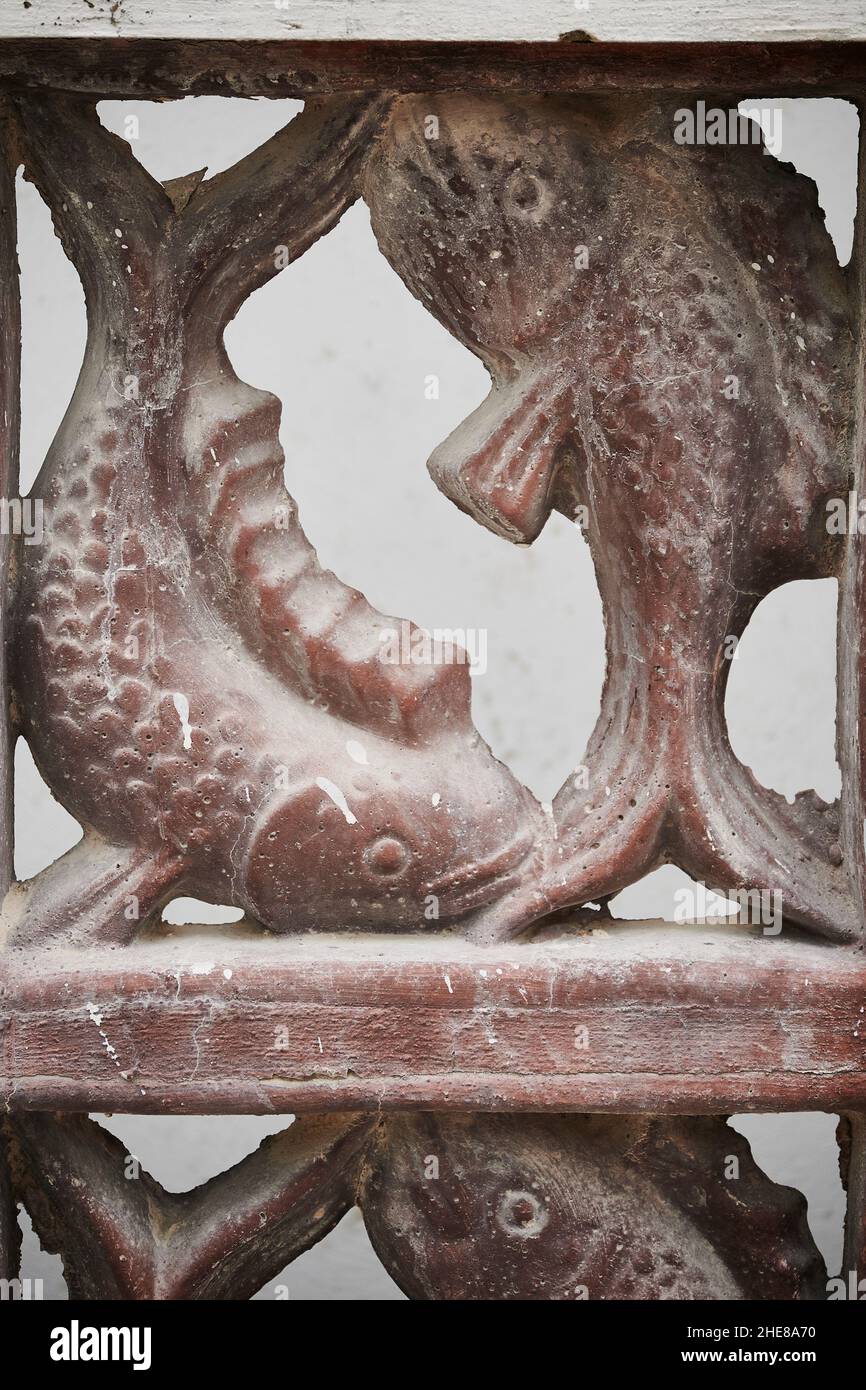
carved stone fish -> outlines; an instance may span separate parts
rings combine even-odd
[[[484,935],[513,928],[540,910],[534,881],[548,834],[546,819],[530,795],[492,755],[472,726],[466,665],[389,665],[380,660],[382,630],[397,626],[320,566],[283,486],[278,401],[237,379],[224,349],[223,330],[247,296],[332,226],[355,197],[357,172],[387,104],[381,99],[354,98],[315,104],[236,167],[202,184],[200,175],[159,186],[80,101],[41,98],[20,106],[23,159],[85,284],[89,330],[86,356],[75,392],[34,490],[44,500],[46,544],[18,549],[12,678],[23,731],[42,774],[63,805],[86,827],[82,844],[6,900],[6,928],[21,945],[55,934],[67,940],[124,940],[179,893],[240,906],[272,930],[433,927],[457,922]]]
[[[27,1205],[44,1248],[62,1252],[71,1297],[146,1299],[247,1298],[292,1259],[323,1237],[355,1202],[360,1205],[374,1248],[392,1277],[410,1297],[426,1299],[660,1300],[807,1300],[827,1297],[827,1273],[806,1222],[806,1203],[800,1192],[772,1183],[756,1166],[747,1142],[720,1117],[677,1118],[574,1115],[335,1114],[303,1117],[229,1170],[190,1192],[170,1193],[143,1171],[131,1182],[124,1145],[83,1115],[20,1114],[6,1120],[18,1193]]]
[[[432,476],[457,505],[511,542],[532,542],[553,508],[581,521],[592,551],[606,619],[607,671],[599,719],[585,756],[590,785],[568,779],[553,804],[559,835],[556,867],[543,886],[554,907],[608,897],[668,859],[715,888],[780,892],[786,918],[836,940],[852,940],[861,931],[862,911],[839,841],[839,809],[806,791],[792,804],[762,786],[732,753],[724,719],[724,692],[735,645],[760,599],[788,580],[833,575],[839,562],[826,528],[827,499],[846,496],[850,469],[852,324],[850,296],[810,183],[754,146],[686,147],[673,142],[676,101],[457,94],[401,98],[363,175],[379,246],[413,293],[488,367],[493,385],[487,400],[432,454]]]
[[[70,1299],[113,1300],[222,1300],[248,1298],[293,1259],[328,1233],[354,1203],[358,1169],[375,1118],[349,1112],[299,1118],[233,1167],[189,1192],[167,1192],[148,1172],[130,1168],[130,1155],[116,1138],[84,1115],[35,1113],[5,1124],[13,1148],[17,1191],[31,1213],[43,1248],[61,1253]]]
[[[747,1143],[720,1118],[469,1115],[389,1115],[367,1160],[360,1202],[374,1249],[396,1282],[413,1298],[587,1300],[824,1299],[827,1271],[806,1224],[806,1201],[798,1191],[774,1184],[756,1167]]]

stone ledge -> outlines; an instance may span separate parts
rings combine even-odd
[[[0,968],[0,1100],[9,1109],[215,1113],[417,1108],[692,1113],[866,1107],[866,958],[859,952],[800,939],[768,939],[744,929],[630,922],[554,940],[480,948],[450,936],[387,937],[361,935],[273,938],[244,927],[182,929],[110,952],[54,950],[5,957]]]

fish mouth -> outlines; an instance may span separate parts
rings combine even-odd
[[[537,873],[541,868],[544,848],[541,836],[527,832],[487,859],[471,861],[450,870],[428,884],[429,892],[439,898],[444,913],[452,917],[459,917],[486,905],[526,882],[526,867],[531,860]]]

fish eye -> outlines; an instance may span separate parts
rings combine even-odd
[[[510,175],[505,185],[503,199],[509,210],[517,214],[529,215],[538,211],[545,200],[546,189],[543,183],[538,177],[518,168]]]
[[[400,839],[392,834],[377,837],[364,851],[363,858],[366,867],[374,874],[380,877],[394,877],[403,873],[408,866],[411,856],[408,846]]]

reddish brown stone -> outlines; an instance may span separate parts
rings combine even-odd
[[[848,496],[855,342],[850,298],[811,183],[751,145],[676,144],[677,114],[688,101],[456,95],[404,97],[394,107],[364,180],[379,245],[415,295],[486,364],[493,382],[489,397],[431,456],[432,477],[458,506],[509,541],[531,543],[554,508],[579,521],[592,549],[607,628],[607,672],[599,719],[585,756],[589,784],[570,777],[556,798],[557,847],[543,886],[551,907],[606,899],[667,860],[720,889],[779,893],[786,918],[840,942],[863,938],[862,834],[841,842],[840,808],[804,791],[793,804],[762,787],[730,750],[723,697],[735,646],[759,600],[787,580],[832,575],[845,565],[845,539],[828,534],[826,500]]]
[[[416,1298],[585,1300],[672,1299],[823,1299],[826,1294],[826,1269],[807,1228],[804,1198],[794,1190],[771,1183],[755,1165],[747,1143],[720,1118],[672,1122],[651,1118],[421,1115],[393,1117],[381,1129],[366,1170],[361,1203],[370,1237],[383,1263],[405,1292]]]
[[[39,1115],[20,1118],[11,1129],[17,1184],[45,1249],[62,1253],[70,1298],[121,1299],[247,1299],[294,1258],[326,1234],[353,1204],[356,1172],[364,1140],[373,1122],[365,1117],[339,1115],[306,1118],[267,1140],[239,1164],[189,1193],[170,1193],[151,1177],[112,1135],[84,1116],[60,1117]]]
[[[672,141],[673,111],[691,97],[777,76],[776,91],[859,91],[858,46],[690,50],[558,46],[27,44],[0,43],[0,74],[16,71],[15,128],[0,175],[2,474],[15,489],[18,351],[11,169],[18,158],[40,190],[86,287],[90,340],[81,379],[35,490],[46,502],[47,545],[13,549],[11,712],[52,789],[86,829],[82,845],[4,900],[0,970],[3,1130],[0,1140],[0,1277],[14,1277],[19,1197],[48,1248],[61,1250],[73,1296],[245,1298],[359,1203],[384,1264],[415,1298],[821,1298],[827,1281],[798,1196],[769,1182],[719,1115],[735,1109],[843,1108],[847,1271],[863,1271],[864,1195],[863,866],[860,726],[863,562],[854,544],[828,536],[823,508],[866,468],[860,317],[866,272],[840,273],[809,184],[753,149],[680,147]],[[236,379],[222,347],[222,330],[250,293],[331,227],[364,186],[382,248],[415,293],[491,368],[492,396],[433,456],[434,478],[462,508],[512,541],[531,542],[554,507],[585,522],[607,615],[608,675],[585,788],[566,782],[549,817],[486,748],[471,725],[467,668],[379,662],[380,613],[319,566],[282,484],[278,402]],[[792,807],[759,785],[730,749],[722,713],[728,654],[759,600],[786,579],[840,575],[840,805],[804,792]],[[155,183],[94,115],[101,92],[166,95],[194,89],[315,95],[302,117],[226,174]],[[128,1180],[122,1146],[75,1110],[319,1110],[195,1193],[170,1195],[145,1173]],[[605,900],[666,859],[719,888],[782,891],[785,935],[614,923]],[[164,933],[159,910],[181,892],[242,906],[252,919],[222,935]],[[0,846],[0,888],[12,874],[8,813]],[[608,1115],[484,1115],[485,1111],[606,1111]],[[535,942],[500,944],[546,918]],[[9,782],[9,740],[0,741],[0,789]],[[88,96],[20,91],[47,83]]]
[[[15,944],[28,945],[60,932],[72,943],[126,941],[172,897],[186,894],[243,907],[271,930],[355,928],[437,929],[459,920],[462,930],[486,937],[517,929],[546,909],[538,872],[551,847],[550,825],[531,796],[492,755],[471,724],[467,665],[384,661],[382,630],[399,627],[319,565],[283,485],[278,401],[238,380],[222,346],[222,330],[247,296],[333,225],[356,196],[356,173],[388,105],[384,99],[335,99],[316,105],[233,169],[206,182],[176,181],[167,195],[83,102],[55,97],[19,103],[25,168],[50,205],[59,234],[84,283],[90,323],[86,366],[34,490],[44,499],[46,544],[18,549],[13,688],[23,731],[49,787],[86,829],[84,841],[6,904]]]

